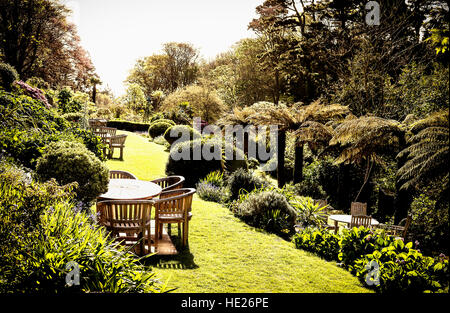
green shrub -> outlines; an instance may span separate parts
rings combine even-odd
[[[68,189],[57,186],[54,181],[41,184],[25,181],[21,172],[16,169],[3,169],[0,175],[0,257],[0,293],[60,293],[83,292],[107,292],[111,293],[130,292],[160,292],[167,291],[163,285],[156,280],[155,274],[151,269],[140,264],[137,258],[107,235],[104,228],[93,223],[93,217],[79,212],[70,202],[71,197]],[[77,262],[80,270],[80,286],[66,286],[66,277],[71,269],[66,268],[67,262]]]
[[[76,123],[78,125],[86,125],[88,124],[84,113],[80,112],[75,112],[77,113],[67,113],[62,115],[63,118],[72,123]]]
[[[164,119],[164,114],[160,112],[153,114],[150,119],[150,123],[152,123],[158,120]]]
[[[313,227],[308,227],[303,229],[293,237],[293,241],[297,249],[302,249],[314,253],[327,260],[337,260],[339,252],[339,243],[340,237],[337,235],[327,230]]]
[[[294,228],[296,217],[296,213],[283,194],[274,190],[269,191],[255,192],[250,193],[238,204],[236,214],[240,218],[249,225],[266,230],[283,236],[291,234]]]
[[[153,141],[154,143],[165,146],[168,148],[170,148],[170,145],[164,137],[165,136],[159,136],[153,139]]]
[[[366,255],[355,262],[356,275],[362,281],[367,281],[367,275],[374,270],[368,264],[376,262],[379,273],[377,279],[378,283],[372,283],[372,287],[377,291],[383,293],[396,293],[401,292],[412,293],[435,292],[444,292],[448,293],[449,275],[448,268],[448,258],[441,257],[436,259],[422,255],[419,251],[412,248],[413,242],[405,244],[401,240],[397,240],[395,243]]]
[[[294,185],[295,190],[296,194],[307,197],[310,197],[314,199],[323,199],[327,197],[327,195],[322,188],[318,183],[319,182],[311,181],[301,181],[303,182]]]
[[[0,63],[0,87],[7,91],[11,91],[12,89],[13,82],[19,80],[19,76],[15,68],[8,64],[4,63]]]
[[[241,192],[243,190],[247,192],[251,192],[255,189],[259,189],[263,187],[267,183],[262,179],[257,177],[251,172],[244,169],[238,169],[229,176],[227,182],[228,187],[230,190],[230,195],[232,200],[238,199]]]
[[[348,270],[354,274],[355,274],[355,261],[367,254],[373,253],[375,250],[379,250],[392,244],[396,240],[392,237],[386,235],[382,230],[373,231],[362,226],[358,228],[354,227],[351,229],[343,229],[341,234],[339,259]]]
[[[165,133],[164,132],[164,137],[168,143],[169,142],[172,145],[176,140],[178,144],[182,140],[186,134],[190,134],[187,140],[193,140],[197,139],[201,137],[201,134],[197,131],[192,128],[192,127],[185,125],[174,125],[167,129]],[[172,132],[173,136],[171,134]]]
[[[433,200],[425,194],[420,194],[419,196],[415,197],[411,205],[410,211],[412,218],[411,224],[408,232],[408,236],[419,242],[422,250],[434,255],[442,252],[448,255],[449,253],[449,211],[448,207],[436,205],[437,201]]]
[[[76,99],[74,97],[73,91],[68,87],[64,87],[66,88],[61,89],[58,94],[57,96],[58,100],[57,99],[58,110],[63,114],[71,113],[75,113],[81,111],[82,109],[82,103],[81,103]]]
[[[216,186],[211,183],[204,181],[202,181],[197,184],[196,188],[196,192],[198,196],[202,199],[206,201],[210,201],[219,203],[223,201],[224,195],[224,189],[221,187]]]
[[[151,124],[148,130],[150,137],[155,138],[164,134],[164,133],[173,125],[169,123],[164,121],[158,121],[156,122]]]
[[[76,181],[78,185],[76,189],[77,199],[87,205],[101,194],[107,191],[109,179],[109,170],[93,153],[87,150],[85,146],[79,143],[73,142],[60,141],[60,142],[51,143],[47,148],[45,152],[37,161],[36,173],[39,175],[40,179],[45,181],[54,178],[61,184],[68,184]]]
[[[175,126],[176,124],[175,122],[169,119],[161,118],[163,119],[158,119],[155,121],[150,123],[150,126],[154,125],[152,124],[163,123],[167,123],[171,125],[171,126]]]
[[[293,206],[297,213],[297,223],[301,225],[306,228],[307,227],[315,227],[317,228],[323,226],[325,222],[324,221],[323,216],[326,216],[323,207],[319,207],[319,204],[314,203],[313,199],[309,198],[302,198],[302,199],[289,202]]]
[[[166,167],[166,175],[180,175],[186,177],[185,185],[189,187],[194,187],[199,180],[207,175],[211,172],[217,171],[221,171],[225,169],[230,170],[247,167],[246,159],[242,151],[229,146],[229,144],[219,143],[214,139],[206,139],[205,138],[184,142],[173,145],[170,150],[171,152]],[[220,160],[214,158],[211,160],[205,160],[201,155],[199,160],[194,160],[193,151],[201,151],[212,147],[215,144],[222,145],[222,156]],[[241,160],[227,160],[224,150],[233,148],[234,153],[234,157],[238,156]],[[187,160],[184,159],[176,160],[172,156],[183,151],[187,151],[191,158]]]

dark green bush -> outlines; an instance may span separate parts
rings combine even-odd
[[[168,128],[164,134],[164,137],[169,144],[173,144],[176,140],[177,142],[178,143],[183,141],[179,141],[187,134],[189,134],[189,139],[188,137],[187,141],[196,139],[201,137],[201,134],[197,131],[192,128],[192,127],[185,125],[176,125]],[[173,137],[171,133],[175,135]]]
[[[4,63],[0,63],[0,87],[7,91],[11,91],[12,89],[13,82],[19,80],[19,76],[15,68],[8,64]]]
[[[67,184],[77,182],[78,186],[76,190],[78,200],[87,205],[101,194],[107,191],[109,179],[109,170],[99,159],[82,144],[74,142],[59,141],[50,144],[42,156],[37,160],[36,172],[39,176],[41,180],[45,181],[54,178],[61,184]]]
[[[249,193],[238,205],[235,214],[245,222],[250,225],[283,236],[291,234],[295,225],[296,217],[296,213],[283,194],[274,190],[270,190],[266,191]]]
[[[314,198],[312,199],[323,199],[327,197],[327,195],[317,181],[302,181],[302,182],[294,185],[295,193],[302,196]]]
[[[150,137],[155,138],[162,135],[172,126],[174,126],[172,124],[164,121],[158,121],[151,124],[148,130]]]
[[[143,132],[148,132],[148,131],[150,124],[148,123],[144,123],[134,122],[119,120],[111,120],[107,122],[107,126],[110,127],[132,132],[138,132],[136,131]]]
[[[196,188],[196,192],[198,196],[202,199],[206,201],[210,201],[220,203],[222,200],[224,196],[224,191],[222,187],[219,187],[205,181],[202,181],[197,184]]]
[[[224,147],[233,148],[223,143],[218,142],[214,139],[199,139],[191,141],[184,142],[173,145],[170,150],[171,152],[166,167],[166,175],[180,175],[186,177],[185,185],[189,187],[194,187],[201,178],[203,178],[211,172],[217,171],[228,170],[236,168],[246,168],[247,166],[246,160],[241,150],[233,149],[235,156],[237,155],[245,160],[227,160]],[[201,151],[204,149],[212,148],[214,144],[222,145],[222,159],[217,161],[214,157],[212,160],[205,160],[200,154],[200,160],[194,160],[193,151]],[[183,151],[186,151],[190,157],[188,160],[183,159],[175,160],[172,156]]]
[[[57,100],[58,110],[63,114],[80,112],[82,109],[82,104],[73,97],[74,95],[72,91],[69,87],[64,87],[66,88],[61,89],[57,95],[58,101]]]
[[[327,260],[337,260],[339,252],[339,243],[340,237],[332,232],[313,227],[309,227],[303,229],[293,237],[293,241],[297,249],[302,249],[314,253]]]
[[[244,169],[238,169],[229,176],[227,182],[228,187],[230,190],[230,195],[232,200],[238,199],[241,192],[241,190],[248,192],[250,192],[256,189],[262,188],[266,183],[263,179],[257,177],[251,172]]]
[[[408,232],[408,236],[419,242],[421,250],[430,254],[435,255],[442,253],[449,254],[449,209],[448,207],[436,205],[437,201],[432,199],[425,194],[420,194],[419,196],[415,197],[411,205],[410,212],[412,216],[412,221]]]

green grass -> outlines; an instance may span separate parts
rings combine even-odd
[[[177,288],[176,292],[195,293],[211,292],[216,293],[263,293],[267,292],[280,293],[369,292],[358,280],[347,271],[338,267],[334,262],[328,262],[310,253],[296,249],[292,243],[283,240],[275,235],[261,231],[247,225],[232,215],[228,209],[218,204],[204,201],[195,196],[192,209],[193,217],[190,223],[189,240],[189,247],[176,256],[152,256],[149,261],[151,266],[155,267],[160,278],[165,281],[170,278],[169,286]],[[127,132],[121,132],[128,134],[124,156],[124,161],[112,160],[107,161],[107,167],[116,170],[126,170],[133,173],[140,179],[148,180],[163,176],[168,155],[164,147],[151,142],[146,138]],[[177,235],[176,227],[173,227],[173,234]]]

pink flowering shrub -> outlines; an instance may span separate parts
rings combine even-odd
[[[48,108],[52,107],[49,103],[42,90],[38,88],[33,87],[24,82],[20,80],[15,82],[15,84],[21,88],[24,92],[27,95],[34,99],[41,101]]]

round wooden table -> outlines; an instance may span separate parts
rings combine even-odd
[[[350,225],[351,223],[351,215],[329,215],[328,217],[335,222],[335,231],[337,234],[338,228],[338,223],[344,223]],[[379,222],[373,218],[371,220],[371,226],[379,225]]]
[[[148,200],[153,198],[157,196],[162,192],[162,188],[158,185],[152,182],[132,179],[110,179],[108,189],[106,193],[99,196],[99,200]]]

